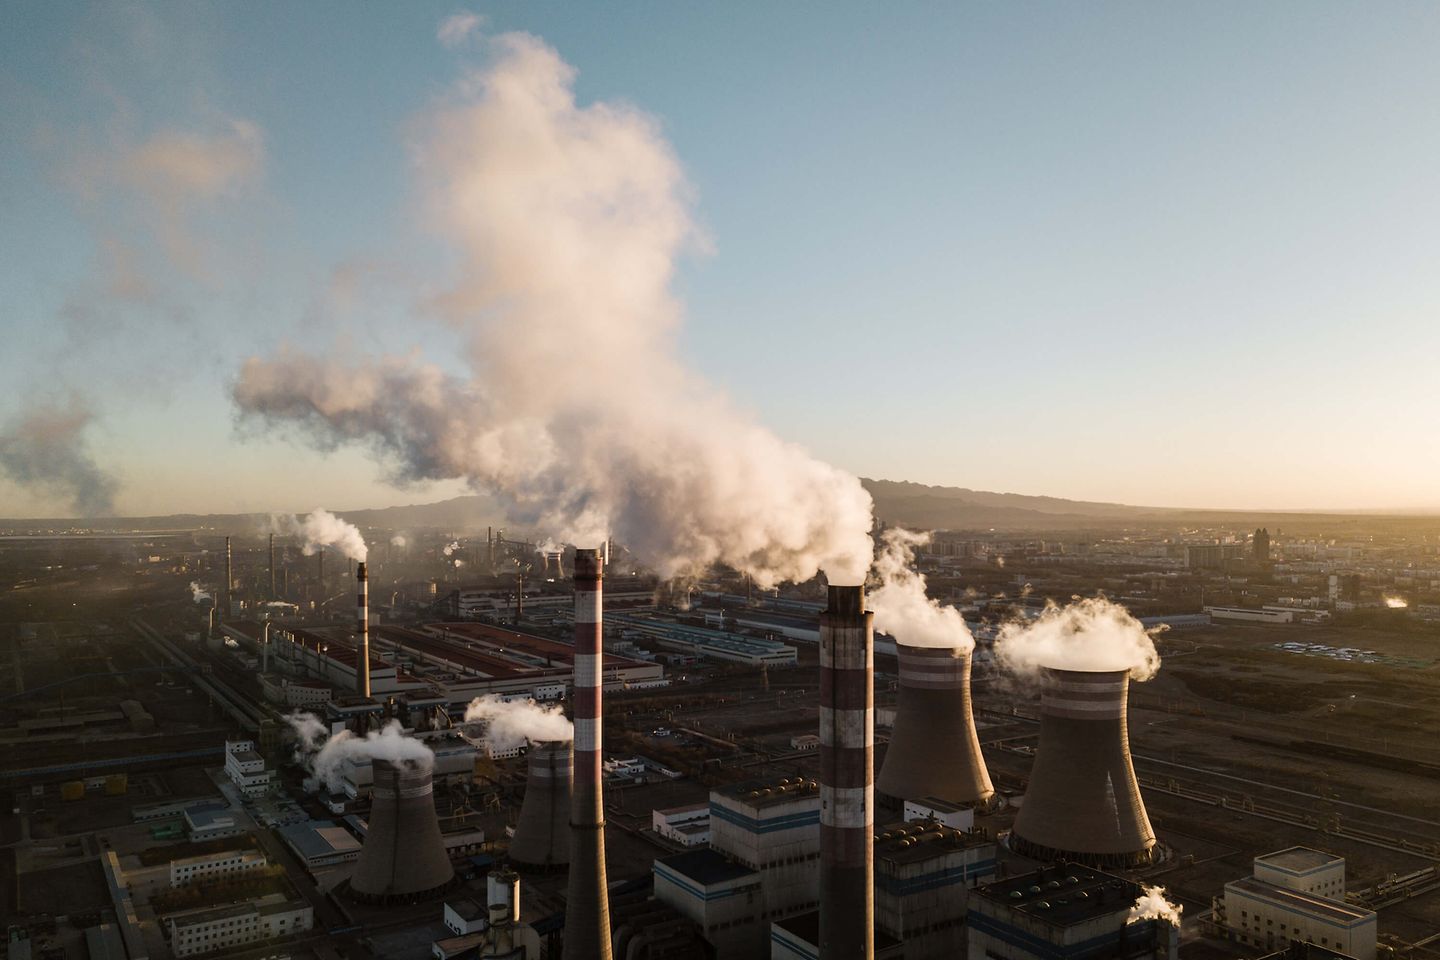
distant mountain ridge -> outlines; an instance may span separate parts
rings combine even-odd
[[[1072,526],[1112,525],[1116,523],[1154,517],[1172,511],[1167,508],[1145,507],[1113,503],[1078,501],[1046,496],[1035,496],[926,485],[909,482],[862,478],[862,483],[874,498],[876,515],[884,522],[928,529],[965,529],[999,527],[1018,529],[1041,529]]]

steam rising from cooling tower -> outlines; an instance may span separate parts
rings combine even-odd
[[[874,558],[874,578],[878,583],[867,593],[867,600],[875,615],[875,627],[911,647],[942,647],[968,654],[974,648],[974,640],[959,611],[953,607],[940,605],[926,594],[926,577],[913,569],[915,547],[930,541],[929,535],[892,527],[883,535],[881,548]]]
[[[496,695],[487,695],[473,699],[464,712],[464,723],[486,723],[486,740],[494,750],[507,750],[522,746],[528,741],[570,741],[573,737],[573,725],[558,705],[548,706],[539,704],[532,699],[508,701]]]
[[[297,737],[296,758],[333,792],[343,788],[343,766],[347,760],[386,760],[396,764],[406,762],[418,769],[430,770],[433,766],[435,754],[422,742],[405,736],[398,720],[391,720],[379,731],[371,730],[363,738],[346,729],[325,738],[323,723],[312,714],[296,712],[285,717]]]
[[[507,34],[488,40],[489,65],[465,78],[418,124],[412,150],[432,227],[458,252],[459,274],[428,306],[465,336],[468,372],[460,377],[413,355],[344,359],[289,351],[246,361],[233,388],[234,401],[251,422],[290,426],[328,449],[344,443],[368,448],[399,482],[464,478],[476,489],[495,493],[516,521],[549,530],[567,542],[599,543],[612,533],[667,578],[722,563],[752,575],[758,586],[809,578],[821,568],[837,582],[860,583],[870,564],[871,499],[855,477],[818,460],[759,425],[683,363],[675,344],[683,310],[669,289],[680,253],[701,245],[680,166],[654,119],[623,103],[576,103],[573,68],[532,35]],[[533,389],[542,371],[546,389]]]
[[[323,508],[317,508],[304,517],[280,514],[270,515],[270,528],[275,532],[299,537],[302,542],[302,551],[305,556],[312,556],[325,546],[334,546],[344,555],[352,560],[363,561],[367,559],[368,548],[358,528]]]
[[[1126,671],[1133,680],[1144,681],[1154,676],[1161,663],[1150,633],[1123,607],[1104,598],[1078,599],[1064,607],[1049,603],[1040,617],[1032,621],[1008,624],[1002,628],[995,642],[995,654],[1002,667],[1023,677],[1036,677],[1045,668],[1080,671]]]

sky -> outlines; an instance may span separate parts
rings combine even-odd
[[[69,515],[100,502],[119,514],[344,509],[435,500],[466,490],[459,480],[392,482],[362,447],[318,450],[239,415],[231,393],[244,360],[289,347],[333,353],[412,353],[461,372],[462,337],[432,307],[465,261],[434,223],[414,145],[425,118],[496,56],[493,37],[534,34],[574,69],[578,102],[625,104],[649,116],[681,166],[701,240],[690,244],[673,277],[682,360],[781,437],[853,475],[1090,500],[1214,508],[1439,510],[1440,318],[1440,7],[1414,4],[870,4],[12,3],[0,5],[0,337],[0,517]]]

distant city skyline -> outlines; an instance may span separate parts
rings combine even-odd
[[[529,32],[575,69],[577,102],[627,104],[651,118],[683,171],[701,238],[677,268],[679,356],[781,437],[858,476],[1091,501],[1213,509],[1440,511],[1440,452],[1426,429],[1440,412],[1440,271],[1439,74],[1440,8],[1311,4],[953,6],[927,10],[744,5],[707,9],[424,3],[368,7],[322,4],[10,4],[0,14],[0,336],[0,462],[0,517],[70,516],[77,501],[110,503],[116,515],[337,510],[426,502],[468,492],[461,480],[394,488],[362,448],[317,452],[239,420],[230,393],[244,359],[291,347],[340,355],[418,351],[453,373],[461,341],[438,307],[462,256],[428,225],[414,147],[425,116],[495,57],[493,37]],[[46,478],[86,470],[86,498]]]

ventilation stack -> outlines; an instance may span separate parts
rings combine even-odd
[[[373,760],[372,804],[367,835],[349,884],[356,899],[373,903],[415,902],[439,893],[451,884],[455,876],[445,850],[434,804],[432,776],[430,765],[412,760],[393,761]]]
[[[233,605],[232,598],[233,576],[231,542],[231,537],[225,536],[225,620],[233,620]]]
[[[892,735],[877,783],[879,792],[900,800],[916,800],[929,797],[985,808],[995,794],[983,756],[973,718],[970,687],[972,651],[941,647],[914,646],[897,642],[899,673],[898,705]]]
[[[820,795],[819,956],[824,960],[874,960],[873,827],[873,614],[865,609],[864,586],[833,586],[828,587],[828,606],[820,618]]]
[[[356,572],[357,596],[356,692],[360,696],[368,699],[371,695],[368,616],[368,579],[365,561],[360,561]]]
[[[596,549],[577,550],[574,566],[575,611],[575,640],[573,698],[575,735],[574,764],[570,826],[572,841],[563,952],[563,960],[612,960],[604,836],[602,777],[602,592],[603,564]]]
[[[518,821],[509,850],[509,857],[514,863],[543,868],[556,868],[568,865],[571,860],[571,831],[569,825],[574,757],[572,741],[539,741],[531,743],[528,754],[528,781]]]
[[[1128,742],[1127,717],[1128,673],[1124,671],[1092,672],[1046,669],[1043,678],[1039,742],[1026,795],[1011,836],[1011,847],[1017,854],[1041,861],[1068,860],[1099,868],[1129,868],[1151,863],[1156,842],[1134,773]]]
[[[275,554],[275,536],[272,532],[269,536],[269,557],[270,597],[271,601],[279,599],[277,592],[277,584]]]

